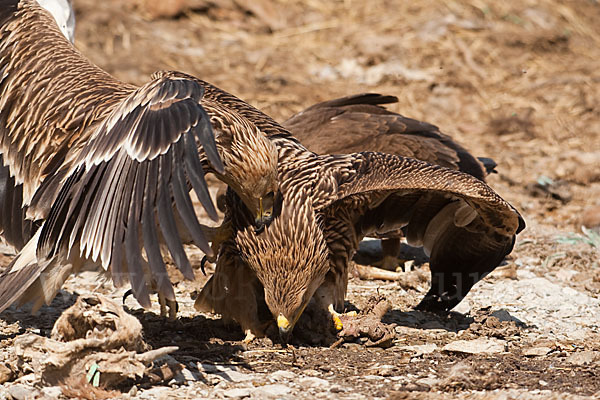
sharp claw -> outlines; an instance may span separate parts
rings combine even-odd
[[[204,255],[201,261],[200,267],[201,271],[205,277],[207,275],[205,271],[205,265],[208,261],[208,259],[206,255]]]
[[[125,304],[127,297],[128,297],[133,294],[133,293],[132,289],[127,290],[123,295],[122,302],[124,304]]]

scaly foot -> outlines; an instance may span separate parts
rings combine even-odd
[[[178,310],[178,302],[169,300],[160,294],[158,294],[158,298],[160,306],[160,317],[167,317],[170,321],[174,321],[176,319]],[[168,312],[166,311],[168,307]]]
[[[347,313],[341,314],[336,312],[333,306],[333,304],[328,305],[328,310],[332,317],[336,330],[341,331],[343,328],[343,324],[342,319],[341,317],[345,318],[348,317],[356,317],[357,315],[356,311],[351,311]]]
[[[212,263],[216,261],[220,248],[222,243],[229,239],[233,234],[233,230],[230,221],[224,221],[220,226],[216,227],[209,227],[203,226],[203,230],[207,238],[207,240],[211,242],[211,249],[213,250],[213,254],[211,257],[205,256],[206,260]]]

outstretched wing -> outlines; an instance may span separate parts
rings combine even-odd
[[[397,97],[372,93],[365,93],[331,100],[316,104],[286,120],[283,124],[308,149],[319,154],[346,154],[364,151],[383,152],[417,159],[468,173],[480,179],[484,179],[486,172],[482,163],[449,136],[444,134],[434,125],[409,118],[385,109],[382,105],[397,102]]]
[[[25,268],[10,269],[0,280],[0,307],[4,308],[18,298],[26,288],[18,289],[19,275],[28,277],[30,281],[52,263],[69,264],[73,258],[85,259],[109,269],[117,287],[129,281],[136,297],[144,307],[149,305],[148,286],[150,279],[162,295],[174,300],[174,293],[160,252],[160,242],[165,243],[176,264],[186,278],[193,279],[193,271],[183,249],[182,237],[191,238],[205,253],[212,253],[195,214],[190,196],[190,184],[211,218],[216,219],[217,215],[208,192],[198,149],[198,142],[215,171],[223,171],[208,115],[200,104],[204,90],[199,81],[186,75],[172,72],[162,72],[154,75],[152,81],[127,96],[93,131],[87,140],[76,143],[55,175],[44,180],[33,201],[44,199],[44,192],[57,193],[37,240],[36,263]],[[142,248],[146,253],[147,265],[142,255]]]
[[[525,223],[517,211],[483,182],[467,174],[411,159],[380,153],[360,153],[349,156],[349,164],[337,168],[337,192],[329,204],[326,214],[338,219],[343,215],[349,215],[351,229],[355,229],[358,239],[374,233],[382,234],[402,228],[410,245],[423,246],[430,259],[432,278],[432,288],[421,302],[418,308],[433,310],[451,310],[466,295],[473,285],[498,266],[513,247],[516,234],[525,227]]]

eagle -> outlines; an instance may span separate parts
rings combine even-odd
[[[174,292],[162,256],[170,255],[185,277],[193,280],[194,274],[183,247],[183,243],[194,243],[206,254],[213,254],[209,242],[224,235],[219,229],[208,230],[198,222],[190,195],[192,190],[211,218],[217,221],[217,215],[203,175],[213,173],[233,190],[246,211],[253,215],[252,225],[259,229],[270,221],[278,183],[277,168],[278,150],[268,136],[288,132],[269,117],[232,95],[200,79],[176,71],[160,71],[152,75],[149,82],[139,87],[119,81],[90,62],[64,37],[49,13],[32,0],[0,0],[0,205],[0,229],[3,239],[20,251],[0,277],[0,312],[13,303],[32,302],[34,310],[51,301],[67,277],[83,269],[100,269],[107,272],[117,287],[129,283],[138,302],[145,307],[150,307],[149,293],[154,289],[164,301],[175,302]]]
[[[336,328],[341,329],[340,313],[343,309],[348,282],[349,263],[364,236],[386,236],[400,231],[410,245],[421,246],[430,258],[431,287],[416,309],[445,313],[460,302],[474,285],[501,263],[512,250],[517,234],[524,229],[525,223],[518,211],[490,188],[484,181],[483,164],[478,174],[459,171],[457,167],[464,158],[477,167],[476,160],[430,125],[379,111],[383,120],[405,124],[404,131],[416,131],[421,136],[446,140],[446,147],[453,148],[454,169],[394,154],[372,151],[333,155],[312,153],[291,134],[280,133],[268,136],[279,150],[278,172],[279,188],[272,222],[260,233],[251,227],[251,216],[243,207],[238,196],[231,190],[227,191],[225,220],[233,231],[220,250],[214,274],[205,285],[196,301],[196,308],[202,311],[213,311],[238,322],[249,340],[264,333],[271,321],[276,320],[282,340],[288,338],[300,316],[309,303],[330,314]],[[330,124],[329,129],[335,129],[335,118],[326,118],[305,129],[318,133],[320,124]],[[341,123],[337,136],[342,137],[353,128]],[[444,154],[443,147],[435,144],[433,154]]]
[[[441,132],[437,126],[401,115],[386,109],[383,105],[397,103],[398,97],[373,93],[362,93],[320,102],[294,115],[282,123],[306,148],[318,154],[344,154],[365,151],[377,151],[414,158],[464,172],[484,181],[487,175],[495,171],[496,164],[492,159],[484,157],[475,157],[451,137]],[[380,238],[383,254],[382,269],[396,269],[402,234],[398,231],[388,233]]]
[[[362,151],[376,151],[414,158],[464,172],[484,181],[487,175],[495,171],[496,164],[492,159],[484,157],[475,157],[448,135],[441,132],[437,126],[410,118],[388,110],[384,106],[398,101],[397,97],[372,93],[362,93],[317,103],[294,115],[282,123],[307,149],[318,154],[344,154]],[[397,258],[401,245],[402,231],[396,231],[380,235],[383,254],[382,269],[395,269],[398,263]],[[225,212],[225,190],[220,188],[217,198],[217,204],[220,210]]]

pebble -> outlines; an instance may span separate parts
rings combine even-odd
[[[566,362],[575,365],[581,366],[591,364],[597,360],[600,360],[600,352],[596,351],[582,351],[573,353],[566,358]]]
[[[439,384],[440,380],[441,379],[430,377],[426,377],[416,380],[416,382],[417,384],[429,387],[433,387]]]
[[[405,346],[401,346],[397,348],[400,350],[404,350],[411,351],[415,353],[412,357],[418,357],[424,354],[429,354],[435,351],[438,347],[437,345],[433,343],[428,343],[430,344],[419,345]]]
[[[487,338],[480,338],[473,340],[459,340],[449,343],[442,348],[443,351],[450,352],[455,352],[473,354],[479,354],[483,353],[488,354],[501,353],[505,351],[506,341],[502,340]]]
[[[600,228],[600,205],[589,207],[585,209],[581,218],[581,224],[588,228]]]
[[[13,373],[11,369],[4,364],[0,364],[0,385],[3,384],[13,378]]]
[[[264,385],[252,391],[252,397],[260,399],[265,398],[277,398],[288,394],[292,391],[288,386],[281,384],[272,384],[268,385]]]
[[[299,380],[300,385],[310,388],[318,388],[320,389],[327,388],[331,385],[330,384],[327,380],[315,377],[301,377]]]
[[[222,392],[223,396],[229,398],[242,398],[249,397],[251,394],[251,389],[247,388],[235,388],[227,390],[226,390]]]
[[[45,387],[41,389],[42,393],[49,398],[54,399],[55,399],[62,395],[62,390],[60,387],[56,386],[51,386],[49,387]]]
[[[34,388],[19,384],[11,386],[8,390],[9,394],[11,395],[14,400],[24,400],[36,398],[39,393],[38,390],[34,389]]]
[[[200,372],[203,372],[217,376],[227,381],[232,382],[242,382],[251,380],[256,379],[254,375],[249,373],[245,373],[239,372],[236,368],[232,366],[207,364],[202,363],[198,363],[197,367]]]
[[[290,371],[281,370],[271,373],[269,376],[270,379],[274,381],[278,381],[291,380],[295,378],[296,376],[297,375]]]
[[[138,392],[138,397],[136,398],[149,399],[151,400],[167,398],[168,395],[173,392],[172,388],[161,386],[157,386]]]
[[[552,349],[548,347],[540,346],[542,347],[534,347],[523,350],[523,355],[528,356],[542,356],[546,355],[552,351]]]

